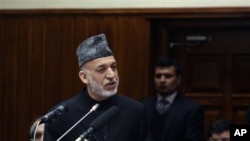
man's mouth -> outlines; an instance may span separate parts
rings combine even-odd
[[[105,83],[105,87],[110,90],[113,90],[116,86],[116,82],[110,82],[106,84]]]

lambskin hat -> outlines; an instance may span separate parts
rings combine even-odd
[[[80,67],[87,62],[94,59],[103,57],[112,56],[113,54],[108,45],[105,34],[100,34],[91,37],[82,42],[78,47],[76,51],[76,55],[77,53],[79,67]]]

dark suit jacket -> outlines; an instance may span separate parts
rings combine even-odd
[[[202,141],[203,139],[203,135],[204,115],[203,108],[196,103],[185,97],[178,95],[177,95],[174,101],[169,109],[166,117],[164,121],[162,121],[162,124],[164,124],[164,128],[162,138],[161,136],[161,141]],[[156,112],[155,108],[155,104],[157,99],[156,96],[153,96],[142,102],[145,106],[149,119],[150,124],[152,127],[152,117],[154,113],[155,112]]]
[[[104,101],[99,103],[100,105],[96,112],[90,114],[79,124],[63,138],[61,141],[73,141],[81,135],[88,127],[92,120],[99,116],[103,112],[115,105],[119,107],[120,111],[118,115],[112,119],[112,120],[109,124],[105,126],[105,135],[104,135],[107,139],[107,141],[143,141],[148,134],[148,129],[146,122],[146,113],[143,105],[136,101],[126,97],[117,94]],[[86,114],[90,110],[92,106],[98,102],[90,98],[85,88],[76,96],[72,98],[61,103],[67,107],[68,111],[62,115],[54,121],[50,123],[46,123],[44,141],[55,141],[64,133]],[[101,141],[101,139],[95,139],[99,131],[94,132],[94,138],[90,138],[91,141]]]

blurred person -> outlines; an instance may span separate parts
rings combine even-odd
[[[204,113],[203,108],[198,104],[190,99],[186,97],[181,95],[177,90],[181,83],[181,74],[180,67],[176,60],[172,58],[162,58],[155,63],[154,72],[154,85],[156,92],[156,94],[142,101],[145,106],[149,120],[150,127],[152,132],[152,136],[154,141],[199,141],[203,140]]]
[[[32,141],[43,141],[44,133],[45,124],[43,123],[41,124],[39,123],[40,119],[37,119],[33,122],[32,122],[31,126],[29,128],[29,140]]]
[[[208,141],[230,141],[230,126],[234,123],[231,120],[223,119],[219,120],[218,120],[213,123],[210,129],[209,133],[209,137]]]

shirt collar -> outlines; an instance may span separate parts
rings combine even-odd
[[[177,91],[175,91],[175,92],[171,94],[164,98],[165,100],[166,100],[171,104],[172,104],[177,94]],[[158,102],[163,99],[163,97],[159,94],[157,94],[157,102]]]

